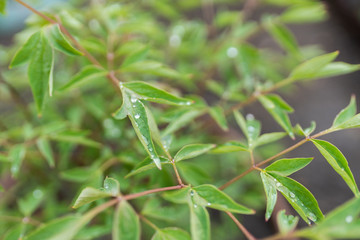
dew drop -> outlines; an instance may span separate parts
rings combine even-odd
[[[172,47],[176,47],[180,46],[181,42],[182,41],[180,36],[176,34],[174,34],[170,36],[169,41],[169,45]]]
[[[194,208],[197,208],[198,205],[196,204],[194,204]]]
[[[131,100],[132,103],[136,103],[138,99],[134,97],[132,97]]]
[[[248,129],[249,132],[252,132],[256,129],[252,126],[249,126]]]
[[[185,103],[187,104],[185,105],[191,105],[193,103],[189,101]]]
[[[250,121],[254,120],[254,115],[250,113],[246,115],[246,120]]]
[[[316,218],[315,214],[311,213],[309,213],[308,216],[309,219],[314,222],[317,220],[317,216]]]
[[[194,192],[192,191],[190,191],[190,196],[194,196]]]
[[[345,171],[345,169],[343,168],[340,169],[343,171]]]
[[[207,205],[210,206],[212,204],[208,202]]]
[[[123,83],[121,82],[119,83],[120,89],[123,89]]]
[[[281,187],[282,185],[282,184],[278,182],[277,184],[276,182],[276,187]]]
[[[136,118],[134,119],[139,119],[140,117],[139,113],[138,115],[137,113],[134,117]]]
[[[291,198],[295,198],[295,194],[292,192],[290,192],[289,195]]]
[[[33,191],[33,197],[37,199],[41,198],[43,196],[43,192],[41,190],[37,189]]]
[[[351,223],[353,220],[353,216],[350,216],[350,215],[346,217],[345,220],[347,223]]]
[[[230,47],[228,48],[226,53],[229,58],[234,58],[238,55],[238,51],[237,48],[233,47]]]

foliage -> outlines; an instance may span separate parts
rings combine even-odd
[[[344,129],[360,128],[360,116],[356,111],[355,95],[351,99],[349,105],[336,116],[331,127],[314,134],[315,122],[308,128],[293,124],[288,117],[294,110],[276,90],[300,82],[350,73],[359,70],[360,66],[336,61],[339,52],[318,54],[320,50],[299,45],[287,25],[318,22],[326,18],[325,6],[320,2],[311,0],[292,1],[282,0],[263,0],[260,5],[282,7],[278,15],[264,13],[258,20],[251,20],[252,6],[246,0],[238,10],[236,0],[217,1],[169,0],[145,1],[72,1],[44,11],[38,11],[20,0],[15,1],[33,13],[27,20],[25,29],[18,33],[12,46],[2,48],[0,87],[1,104],[9,104],[18,107],[2,112],[0,120],[1,221],[0,228],[1,239],[107,239],[206,240],[221,228],[226,237],[238,239],[239,232],[225,228],[226,220],[213,217],[214,210],[226,213],[247,239],[255,239],[239,221],[266,208],[265,219],[276,220],[280,231],[270,239],[291,239],[295,237],[314,239],[360,238],[358,187],[345,155],[332,143],[319,139],[323,135]],[[313,157],[280,158],[307,142],[312,143],[354,194],[354,198],[324,216],[316,199],[306,187],[288,176],[311,164]],[[246,114],[242,108],[258,100],[284,132],[262,133],[261,122],[250,113]],[[280,211],[276,217],[273,213],[279,191],[309,227],[296,229],[299,218]],[[256,47],[251,40],[256,34],[266,32],[280,48],[269,49]],[[280,140],[286,137],[289,142],[297,137],[304,138],[274,155],[262,149],[263,145],[282,146]],[[227,138],[229,131],[241,131],[243,135],[234,140]],[[6,0],[0,0],[0,13],[6,13]],[[248,174],[253,176],[245,183],[238,181]],[[236,183],[237,190],[227,188]]]

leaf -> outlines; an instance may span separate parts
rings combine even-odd
[[[112,178],[106,177],[104,181],[104,190],[107,194],[108,193],[113,196],[118,196],[120,193],[120,184],[116,179]]]
[[[292,158],[290,159],[282,159],[278,160],[267,167],[265,169],[266,173],[267,172],[275,173],[282,176],[287,176],[303,168],[311,162],[313,158]]]
[[[176,164],[180,173],[180,177],[181,175],[185,181],[186,182],[190,184],[195,186],[209,182],[212,180],[208,173],[205,171],[203,167],[191,162],[181,162]]]
[[[32,191],[24,197],[18,200],[17,202],[19,207],[19,211],[25,216],[28,217],[32,215],[33,213],[39,206],[43,200],[45,196],[45,195],[42,190],[38,189],[34,189],[36,190]]]
[[[60,91],[64,91],[76,88],[92,81],[106,76],[108,74],[105,70],[93,65],[90,65],[83,67],[80,72],[75,75],[75,76],[71,78],[69,82],[59,89]]]
[[[95,174],[95,170],[93,168],[89,167],[78,167],[76,168],[68,169],[60,173],[61,178],[72,182],[85,182]]]
[[[38,31],[29,37],[29,38],[23,46],[17,51],[12,60],[9,66],[9,68],[11,68],[19,66],[27,62],[33,56],[34,50],[37,46],[41,38],[41,31]]]
[[[317,77],[318,72],[331,62],[337,57],[338,53],[338,51],[334,52],[315,57],[302,63],[293,70],[289,76],[292,80],[303,80],[315,78]]]
[[[274,142],[281,139],[285,136],[286,136],[286,133],[282,132],[274,132],[272,133],[267,133],[260,136],[254,143],[256,147]]]
[[[340,125],[346,122],[353,117],[356,113],[356,103],[355,96],[354,94],[351,98],[350,102],[347,107],[340,111],[335,118],[331,128],[335,128]]]
[[[246,121],[239,111],[234,111],[234,115],[237,122],[239,126],[242,130],[248,141],[249,148],[252,149],[254,146],[254,141],[255,143],[258,137],[259,137],[260,133],[261,126],[259,121],[255,120],[253,115],[249,113],[246,117]]]
[[[146,159],[136,165],[129,174],[128,174],[124,177],[127,178],[140,173],[157,167],[154,162],[150,157],[147,157]],[[170,163],[168,159],[163,157],[160,157],[159,156],[161,165],[171,164]]]
[[[78,208],[84,205],[103,198],[110,197],[112,196],[112,194],[90,187],[86,187],[86,188],[82,190],[80,194],[76,200],[73,206],[73,208]]]
[[[285,210],[282,210],[278,212],[277,217],[277,224],[279,228],[280,233],[282,234],[286,234],[293,231],[296,227],[299,220],[299,218],[291,215],[286,215]]]
[[[192,188],[192,192],[190,192],[190,196],[193,198],[195,203],[207,207],[212,208],[223,211],[227,211],[236,213],[245,214],[253,214],[254,210],[250,209],[239,204],[235,202],[227,195],[218,189],[214,186],[206,184]],[[197,194],[201,198],[200,201],[197,197]]]
[[[53,154],[50,143],[49,142],[46,138],[39,138],[36,142],[38,148],[42,155],[44,156],[50,167],[54,167],[55,166],[55,162]]]
[[[6,12],[5,13],[6,8],[6,4],[7,0],[0,0],[0,12],[1,14],[5,14]]]
[[[129,203],[125,200],[121,200],[117,207],[117,208],[114,214],[113,228],[112,237],[113,240],[139,240],[140,238],[140,225],[139,218],[134,210]]]
[[[49,34],[49,39],[53,47],[58,50],[62,52],[71,56],[83,55],[84,54],[72,46],[68,40],[65,37],[61,31],[60,27],[58,24],[54,24],[50,27]]]
[[[210,220],[209,215],[205,207],[196,205],[190,201],[189,203],[190,213],[190,223],[191,235],[191,239],[198,240],[210,240]]]
[[[215,106],[210,108],[209,109],[209,113],[211,116],[222,130],[227,131],[228,131],[228,127],[225,115],[223,109],[219,106]]]
[[[149,48],[148,47],[144,47],[132,53],[125,58],[121,65],[122,69],[123,68],[136,62],[138,62],[144,60],[148,54],[149,50]]]
[[[288,116],[288,113],[293,111],[293,109],[277,95],[271,94],[264,96],[260,96],[259,99],[264,108],[269,112],[280,126],[287,132],[290,137],[294,139],[295,138],[294,134],[290,120]]]
[[[211,153],[216,154],[228,153],[232,152],[241,151],[249,151],[247,146],[244,144],[240,142],[235,141],[231,141],[224,144],[217,145],[216,147],[211,150]]]
[[[191,240],[190,235],[185,231],[179,228],[173,227],[167,227],[169,228],[165,228],[157,230],[153,237],[152,236],[151,240]]]
[[[141,99],[148,101],[156,102],[160,103],[176,105],[191,105],[192,101],[188,99],[178,97],[171,94],[163,90],[156,88],[149,84],[144,82],[136,81],[132,81],[134,82],[121,83],[123,87],[128,89],[132,91],[130,92],[135,94],[134,98]]]
[[[297,4],[292,7],[288,8],[280,17],[282,22],[287,23],[299,24],[308,23],[312,23],[321,21],[325,20],[327,16],[326,11],[324,4],[323,4],[315,2],[311,3]]]
[[[266,196],[266,199],[267,203],[265,216],[266,222],[270,218],[274,209],[277,199],[277,193],[275,185],[275,183],[272,178],[269,178],[264,172],[260,172],[260,174],[263,184]]]
[[[185,146],[178,151],[175,156],[174,159],[176,162],[192,158],[196,157],[205,153],[214,148],[216,146],[213,144],[191,144]]]
[[[162,197],[168,201],[178,204],[183,204],[188,203],[188,196],[191,189],[190,187],[185,187],[181,189],[168,192],[164,192],[166,193],[162,194]]]
[[[11,172],[13,177],[17,177],[19,173],[20,169],[21,166],[26,154],[26,149],[25,145],[19,144],[14,146],[10,149],[9,156],[9,157],[11,161]]]
[[[42,109],[44,104],[45,98],[49,88],[49,80],[52,78],[51,73],[53,58],[53,52],[47,40],[41,31],[40,36],[38,41],[34,47],[35,51],[32,51],[31,56],[30,63],[28,67],[28,76],[34,99],[36,104],[37,110],[39,115],[41,115]]]
[[[360,64],[351,64],[343,62],[331,62],[319,70],[314,77],[315,78],[324,78],[333,77],[335,76],[347,74],[360,70]]]
[[[278,175],[274,173],[265,173],[267,177],[273,178],[273,181],[276,182],[275,186],[282,194],[287,200],[303,219],[306,223],[310,224],[310,220],[314,222],[322,221],[323,215],[314,196],[302,185],[294,180],[289,178]]]
[[[92,140],[83,135],[83,133],[79,131],[65,131],[67,132],[63,132],[52,135],[49,135],[48,138],[57,141],[59,141],[71,143],[78,144],[90,147],[99,148],[103,145],[102,144],[98,142]]]
[[[124,66],[120,68],[121,72],[128,72],[143,73],[147,73],[163,67],[163,64],[159,62],[148,60],[145,61],[135,62],[131,64]]]
[[[311,123],[310,127],[309,127],[304,130],[298,123],[294,128],[294,130],[296,133],[298,135],[306,137],[310,136],[311,133],[315,130],[316,126],[316,122],[312,121],[311,122]]]
[[[333,168],[343,179],[355,195],[359,195],[359,191],[352,173],[348,165],[348,163],[346,159],[339,149],[335,147],[335,146],[328,142],[323,140],[318,140],[312,139],[314,140],[311,140],[328,162]]]

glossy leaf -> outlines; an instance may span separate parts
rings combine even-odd
[[[226,211],[243,214],[253,214],[254,212],[253,210],[241,205],[237,203],[233,200],[227,195],[223,192],[219,190],[214,186],[205,184],[193,188],[194,193],[190,192],[190,196],[193,196],[195,200],[194,201],[196,204],[211,208],[217,209],[222,211]],[[195,198],[197,194],[200,198],[200,200]]]
[[[188,202],[188,196],[191,189],[190,187],[187,187],[177,190],[166,192],[162,195],[164,199],[165,199],[168,201],[179,204],[184,204]]]
[[[110,193],[103,191],[90,187],[86,187],[86,188],[82,190],[80,194],[76,200],[73,206],[73,208],[78,208],[84,205],[100,199],[112,196]]]
[[[275,186],[282,194],[287,200],[303,219],[306,223],[310,224],[310,220],[314,222],[322,221],[323,215],[314,196],[302,185],[294,180],[289,178],[278,175],[274,173],[266,173],[267,177],[273,178],[273,181],[276,182]]]
[[[31,56],[30,63],[28,67],[28,76],[33,95],[37,108],[38,114],[41,114],[44,103],[49,87],[49,81],[51,78],[51,71],[53,59],[53,52],[47,40],[41,31],[39,41],[34,46],[35,51],[32,51]]]
[[[264,108],[271,114],[276,121],[288,134],[291,138],[295,138],[294,134],[290,120],[288,116],[288,113],[292,112],[293,110],[289,105],[278,96],[276,95],[271,94],[264,96],[260,96],[259,99]]]
[[[274,209],[277,199],[277,191],[275,185],[275,183],[273,179],[269,177],[263,172],[260,173],[260,174],[263,184],[266,196],[266,203],[267,201],[265,217],[266,221],[270,218]]]
[[[267,144],[277,141],[281,139],[285,136],[286,136],[286,133],[282,132],[275,132],[271,133],[267,133],[259,136],[259,138],[255,141],[255,145],[256,147]]]
[[[276,173],[277,174],[283,176],[287,176],[303,168],[311,162],[313,158],[292,158],[290,159],[282,159],[278,160],[267,167],[265,168],[266,172]]]
[[[63,91],[73,89],[83,85],[92,81],[100,78],[104,78],[107,74],[108,73],[104,70],[96,66],[92,65],[88,65],[81,69],[81,71],[71,78],[68,83],[67,83],[62,87],[58,90]]]
[[[14,146],[10,149],[9,156],[9,157],[11,161],[11,170],[12,176],[17,177],[19,174],[20,168],[24,159],[26,154],[26,150],[25,145],[19,144]]]
[[[41,38],[41,31],[38,31],[29,37],[29,38],[23,46],[17,51],[12,60],[9,66],[9,68],[11,68],[19,66],[27,62],[31,58],[35,48],[36,48]]]
[[[286,215],[285,210],[282,210],[278,212],[277,217],[277,224],[279,228],[280,233],[282,234],[286,234],[293,231],[296,227],[299,220],[299,218],[291,215]]]
[[[346,159],[339,149],[330,143],[326,141],[313,139],[312,141],[317,148],[324,157],[333,168],[344,180],[349,187],[353,192],[355,195],[359,195],[359,191],[352,173],[348,165],[348,163]]]
[[[356,113],[356,102],[354,94],[351,98],[350,102],[347,107],[340,111],[337,115],[332,125],[332,128],[336,128],[337,126],[341,125],[346,122],[353,117]]]
[[[134,81],[132,82],[122,83],[122,87],[129,89],[131,92],[135,94],[134,98],[142,99],[148,101],[156,102],[160,103],[176,105],[191,105],[192,101],[188,99],[178,97],[171,94],[165,91],[155,87],[147,83],[138,81]]]
[[[209,112],[211,116],[222,130],[227,131],[228,131],[228,127],[227,122],[223,109],[219,106],[215,106],[210,108],[209,107]]]
[[[189,204],[190,212],[190,223],[191,235],[191,239],[198,240],[210,240],[210,220],[208,212],[205,207],[201,206],[199,206],[195,203],[192,203],[190,200]]]
[[[113,196],[118,196],[120,193],[120,184],[116,179],[112,178],[106,177],[104,181],[104,191],[107,193],[111,194]]]
[[[185,146],[178,151],[175,156],[174,159],[176,162],[192,158],[196,157],[205,153],[214,148],[216,146],[213,144],[191,144]]]
[[[151,240],[191,240],[190,235],[185,231],[179,228],[173,227],[167,227],[169,228],[165,228],[157,230],[153,237],[152,236]]]
[[[311,59],[304,62],[295,68],[291,73],[289,77],[293,80],[302,80],[311,79],[317,77],[318,72],[331,62],[337,57],[338,53],[338,51],[334,52],[315,57]]]
[[[48,140],[45,138],[39,138],[36,142],[38,148],[43,156],[44,156],[50,167],[54,167],[55,166],[55,162],[52,149],[50,144]]]
[[[50,27],[49,34],[49,39],[53,47],[58,50],[66,54],[71,55],[84,55],[80,51],[73,47],[70,43],[65,37],[61,31],[61,30],[58,24],[54,24]]]
[[[248,147],[244,144],[240,142],[235,141],[231,141],[224,144],[217,145],[216,147],[211,150],[211,153],[218,154],[234,152],[241,151],[249,151]]]
[[[114,214],[113,228],[112,237],[113,240],[139,240],[140,238],[140,232],[141,230],[140,225],[139,218],[136,213],[132,207],[126,200],[122,200],[118,205],[116,210]]]
[[[125,178],[127,178],[143,172],[157,167],[153,160],[149,157],[147,157],[147,158],[139,163],[132,169],[130,173],[125,176]],[[158,157],[160,158],[160,162],[162,166],[170,163],[168,159],[163,157]]]

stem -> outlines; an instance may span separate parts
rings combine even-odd
[[[147,224],[156,231],[160,230],[157,226],[150,221],[142,215],[140,214],[138,214],[139,218]]]
[[[25,224],[29,224],[35,226],[40,226],[42,223],[36,220],[29,217],[24,217],[24,218],[12,216],[1,216],[0,219],[2,220],[14,222],[21,222]]]
[[[253,150],[251,150],[250,153],[251,162],[252,166],[255,166],[255,158],[254,160]]]
[[[256,240],[256,238],[241,224],[235,217],[232,213],[228,212],[225,213],[234,221],[234,222],[243,233],[248,240]]]
[[[177,180],[180,186],[184,186],[184,185],[177,169],[175,162],[172,161],[171,163],[173,167]]]
[[[172,190],[180,189],[186,186],[187,185],[175,185],[177,186],[172,186],[168,187],[153,189],[149,190],[138,193],[130,194],[119,198],[122,199],[129,200],[133,199],[147,195],[158,192],[160,192]]]
[[[36,14],[47,21],[53,24],[57,24],[57,20],[56,22],[55,20],[50,18],[42,13],[31,7],[31,6],[20,0],[14,0],[17,2],[22,5],[28,9],[32,12]]]

